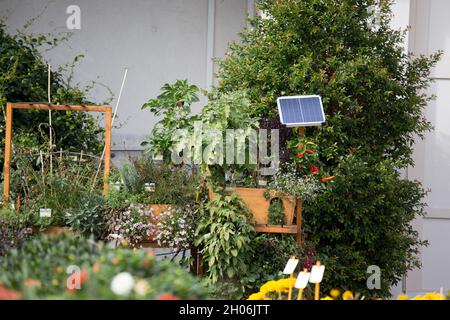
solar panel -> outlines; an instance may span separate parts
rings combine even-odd
[[[317,95],[306,95],[304,96],[293,96],[279,97],[277,100],[278,109],[281,123],[289,127],[321,126],[325,121],[325,117],[322,104],[321,97]]]

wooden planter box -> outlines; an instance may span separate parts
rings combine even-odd
[[[73,234],[73,232],[67,227],[50,226],[44,229],[45,230],[40,231],[40,233],[48,235],[54,235],[69,234]]]
[[[264,195],[267,189],[255,188],[245,188],[238,187],[226,191],[232,193],[238,194],[254,217],[256,225],[268,225],[268,212],[272,199],[276,198],[280,198],[283,204],[285,215],[285,220],[287,225],[292,225],[295,211],[295,200],[291,199],[287,197],[277,197],[275,193],[273,192],[270,193],[270,199],[266,199]],[[209,193],[210,200],[214,200],[214,193],[210,188]]]

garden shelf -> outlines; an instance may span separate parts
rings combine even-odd
[[[270,233],[277,233],[296,234],[298,243],[301,244],[301,228],[302,218],[303,200],[298,200],[296,201],[286,197],[278,197],[274,192],[270,192],[269,200],[265,197],[266,189],[262,188],[248,188],[238,187],[225,190],[229,193],[237,193],[252,214],[255,220],[255,229],[257,232]],[[279,198],[282,200],[287,224],[285,225],[268,225],[268,212],[271,200],[275,198]],[[209,188],[209,196],[210,200],[214,200],[214,192]],[[294,215],[296,215],[296,224],[293,224],[294,219]]]

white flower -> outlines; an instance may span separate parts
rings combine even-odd
[[[130,273],[126,272],[123,272],[118,274],[112,279],[111,284],[111,289],[115,294],[120,295],[128,295],[133,289],[134,285],[134,281],[133,277]]]

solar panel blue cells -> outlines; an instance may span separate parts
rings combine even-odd
[[[289,127],[310,126],[319,126],[325,122],[325,117],[322,104],[321,97],[317,95],[309,95],[307,96],[297,96],[279,97],[277,100],[281,123]]]

